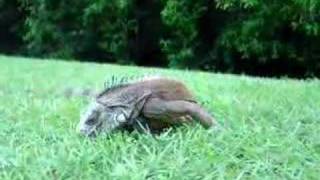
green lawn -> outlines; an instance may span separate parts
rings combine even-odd
[[[0,56],[0,179],[138,179],[276,179],[318,179],[320,172],[320,80],[307,80],[303,81],[284,79],[280,80],[218,74],[141,68],[122,66],[58,61],[36,60]],[[206,131],[199,125],[179,128],[156,137],[140,134],[116,133],[108,137],[100,137],[92,141],[78,135],[75,130],[79,117],[79,113],[86,105],[87,99],[78,97],[68,98],[64,97],[64,90],[68,87],[101,89],[105,80],[113,75],[120,76],[142,74],[147,72],[160,73],[183,80],[200,101],[207,101],[206,108],[213,113],[224,129],[216,131]]]

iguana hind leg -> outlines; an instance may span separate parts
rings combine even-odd
[[[205,128],[208,128],[216,124],[216,122],[214,118],[200,106],[198,104],[191,102],[182,100],[168,101],[162,100],[158,98],[150,98],[146,103],[143,109],[143,113],[145,117],[157,120],[164,121],[169,121],[166,123],[175,124],[181,124],[181,122],[178,122],[180,117],[185,117],[190,116],[194,119],[199,121]]]

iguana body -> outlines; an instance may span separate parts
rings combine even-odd
[[[94,106],[82,119],[80,123],[85,124],[86,120],[96,118],[98,123],[105,122],[107,125],[101,126],[107,132],[120,127],[128,127],[137,128],[141,125],[151,131],[158,131],[172,126],[190,122],[192,119],[197,120],[205,127],[209,127],[215,124],[215,120],[202,108],[198,105],[195,99],[188,89],[180,82],[175,80],[159,77],[161,78],[155,78],[147,79],[133,83],[129,83],[121,86],[108,89],[98,95],[95,100]],[[109,114],[103,118],[99,118],[99,116],[90,116],[90,111],[105,111]],[[91,128],[88,132],[88,126],[84,125],[82,131],[84,133],[93,132]],[[108,123],[111,124],[117,124],[113,127],[108,127]]]

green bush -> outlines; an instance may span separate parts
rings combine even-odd
[[[28,47],[29,53],[34,55],[67,58],[79,58],[88,56],[107,58],[113,58],[107,55],[111,54],[120,59],[126,57],[127,39],[128,32],[135,30],[135,21],[127,18],[131,9],[131,1],[107,0],[98,0],[94,1],[86,0],[82,1],[72,0],[35,0],[25,5],[30,14],[26,20],[27,32],[24,39],[28,42]]]
[[[0,52],[2,53],[11,54],[16,53],[20,53],[21,50],[23,45],[22,38],[22,31],[24,23],[25,13],[21,8],[20,3],[18,0],[10,0],[4,1],[6,0],[0,0]]]
[[[12,29],[8,31],[0,31],[0,35],[9,37],[8,32],[15,34],[18,39],[23,37],[24,42],[14,41],[2,41],[5,45],[11,42],[20,43],[18,47],[24,47],[26,54],[34,56],[99,60],[105,62],[129,63],[141,65],[150,65],[167,66],[177,68],[188,68],[199,69],[268,75],[281,75],[285,74],[297,76],[314,75],[320,76],[320,0],[285,0],[281,1],[271,0],[266,1],[258,0],[154,0],[150,1],[134,0],[85,0],[81,1],[71,0],[16,0],[14,1],[0,1],[0,22],[7,25],[6,13],[25,15],[8,24]],[[0,46],[0,50],[5,49]]]
[[[196,57],[195,58],[194,49],[199,45],[195,38],[198,36],[197,21],[203,14],[207,7],[204,5],[204,0],[182,0],[184,1],[176,0],[164,0],[163,3],[165,4],[164,8],[161,13],[164,22],[171,30],[171,34],[170,38],[161,40],[161,45],[164,52],[168,55],[169,65],[175,67],[185,67],[189,65],[193,65],[196,63],[192,63]]]
[[[162,41],[162,48],[167,54],[172,66],[208,67],[210,69],[233,69],[239,61],[255,66],[274,60],[282,61],[283,59],[293,61],[290,63],[299,63],[309,72],[315,72],[320,69],[320,51],[319,47],[320,33],[320,1],[314,1],[292,0],[277,1],[241,0],[243,1],[229,0],[218,0],[214,2],[203,0],[199,1],[185,0],[181,1],[173,0],[166,0],[162,15],[164,21],[172,30],[172,36]],[[210,31],[204,32],[200,27],[199,22],[204,16],[208,16],[208,14],[217,18],[207,18],[205,23],[207,27],[213,26],[217,24],[216,28],[218,31],[214,33],[211,39],[203,41],[202,37],[204,33],[210,34]],[[217,13],[219,10],[223,12],[218,20]],[[221,23],[221,21],[227,21],[227,23]]]
[[[229,24],[225,31],[221,36],[219,44],[226,49],[231,51],[233,50],[240,54],[242,59],[248,59],[253,58],[263,62],[274,59],[281,59],[285,58],[294,61],[304,61],[306,64],[311,63],[310,67],[316,65],[311,61],[318,61],[317,64],[319,63],[319,57],[320,23],[319,18],[320,2],[316,1],[294,0],[272,1],[244,0],[239,2],[232,0],[219,0],[216,7],[221,8],[227,11],[232,11],[232,9],[242,9],[246,11],[245,16]]]

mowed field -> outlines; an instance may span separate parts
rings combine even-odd
[[[320,179],[320,81],[315,79],[305,80],[271,79],[197,72],[167,70],[87,63],[42,60],[0,56],[0,180],[27,179],[151,179],[276,179]],[[216,118],[221,125],[220,129],[206,130],[197,124],[181,127],[154,137],[150,135],[134,133],[120,132],[90,140],[77,134],[76,129],[80,113],[86,106],[88,99],[84,97],[66,97],[65,89],[71,88],[78,89],[85,88],[102,89],[105,81],[113,75],[122,77],[143,74],[146,73],[159,73],[182,80],[195,95]]]

